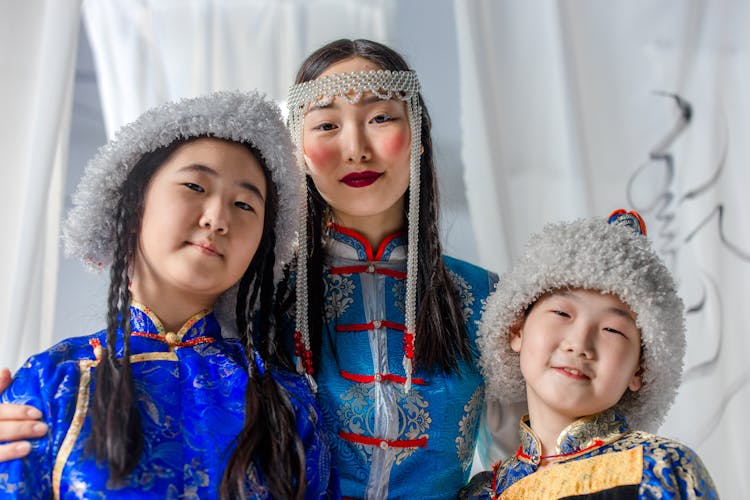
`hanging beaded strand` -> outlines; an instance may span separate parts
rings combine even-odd
[[[371,92],[381,99],[399,99],[406,102],[411,132],[409,201],[407,220],[408,226],[407,275],[405,297],[405,330],[403,338],[403,366],[405,373],[404,393],[411,391],[416,325],[416,296],[418,273],[418,236],[420,185],[421,133],[422,110],[419,101],[420,85],[415,71],[370,70],[359,72],[335,74],[295,85],[290,88],[287,103],[289,111],[288,124],[297,151],[299,167],[305,169],[302,151],[302,131],[305,112],[309,106],[327,106],[337,97],[341,97],[351,104],[357,103],[365,92]],[[308,320],[307,273],[307,202],[306,183],[303,183],[303,201],[300,207],[298,226],[298,238],[299,244],[296,281],[296,316],[297,330],[294,335],[296,366],[299,373],[306,375],[314,391],[318,389],[313,379],[314,374]]]

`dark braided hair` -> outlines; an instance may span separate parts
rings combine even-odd
[[[458,360],[470,360],[470,351],[459,292],[443,261],[438,223],[439,217],[438,187],[434,162],[431,135],[431,121],[421,94],[418,100],[422,108],[421,140],[424,151],[421,157],[420,187],[421,191],[419,206],[421,227],[418,249],[419,259],[417,296],[416,351],[415,361],[417,366],[427,370],[448,373],[458,372]],[[307,245],[308,271],[309,330],[313,352],[320,353],[322,319],[324,315],[324,303],[322,278],[323,258],[321,235],[324,227],[325,203],[308,175],[308,241]],[[410,69],[402,57],[389,47],[373,41],[341,39],[330,43],[317,50],[305,60],[298,71],[295,83],[301,83],[315,79],[333,64],[352,57],[362,57],[387,70],[397,71]],[[408,199],[404,206],[404,222],[408,206]],[[318,354],[314,358],[317,366],[319,359]]]
[[[259,467],[273,496],[277,498],[302,498],[306,486],[304,449],[296,430],[295,416],[288,395],[266,369],[262,374],[256,365],[254,354],[255,348],[270,365],[276,364],[272,318],[270,313],[274,299],[275,227],[279,201],[277,191],[260,152],[250,144],[244,144],[261,165],[267,184],[263,233],[257,251],[239,282],[236,309],[237,327],[246,352],[249,375],[245,398],[245,421],[225,470],[220,489],[222,498],[242,497],[254,464]],[[143,448],[143,436],[130,360],[130,294],[128,271],[135,253],[144,207],[144,197],[148,184],[158,169],[180,145],[199,137],[181,139],[144,155],[132,169],[122,187],[113,227],[115,247],[109,287],[106,340],[101,359],[95,370],[95,387],[92,409],[92,432],[86,447],[97,459],[108,463],[112,485],[120,484],[137,465]],[[118,328],[123,332],[123,357],[117,358],[115,352]],[[255,312],[255,321],[249,320]]]
[[[130,311],[129,266],[135,253],[144,206],[146,188],[154,174],[181,143],[175,142],[144,155],[136,164],[121,187],[121,196],[116,209],[113,231],[115,245],[113,262],[110,271],[106,331],[106,344],[103,348],[101,359],[94,371],[94,391],[91,412],[92,428],[87,450],[99,460],[107,462],[110,472],[110,481],[115,485],[120,483],[136,466],[143,448],[143,440],[140,417],[136,403],[136,393],[130,362]],[[123,356],[117,359],[115,349],[119,327],[123,334]]]
[[[278,363],[288,366],[288,362],[276,357],[274,326],[272,311],[274,301],[275,227],[278,210],[278,193],[264,165],[267,188],[263,233],[259,247],[240,282],[236,307],[237,326],[246,349],[250,376],[247,384],[245,398],[245,422],[242,430],[236,439],[236,444],[223,475],[220,491],[221,498],[237,498],[246,496],[245,485],[254,463],[259,466],[267,482],[267,486],[274,498],[303,499],[305,488],[305,458],[303,445],[296,431],[296,419],[287,393],[275,380],[268,369],[261,372],[252,355],[255,349],[270,364]],[[261,153],[251,148],[259,162],[263,164]]]

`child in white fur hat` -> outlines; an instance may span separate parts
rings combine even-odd
[[[477,476],[461,492],[462,498],[584,499],[605,498],[718,498],[712,479],[697,455],[686,445],[648,433],[657,430],[672,403],[680,382],[685,346],[684,308],[670,273],[645,236],[645,225],[639,214],[618,209],[607,219],[597,218],[549,225],[528,241],[525,253],[503,278],[489,301],[479,330],[480,364],[486,380],[488,396],[509,404],[527,399],[529,413],[520,423],[521,444],[516,454]]]

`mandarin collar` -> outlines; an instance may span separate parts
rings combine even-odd
[[[213,312],[211,311],[202,311],[194,315],[186,321],[178,331],[174,332],[167,332],[159,318],[146,306],[133,300],[130,307],[131,320],[131,332],[139,332],[168,337],[179,342],[187,341],[201,337],[208,337],[218,341],[222,338],[220,326]]]
[[[587,453],[599,447],[613,442],[629,431],[625,418],[617,413],[611,408],[595,415],[581,418],[567,426],[560,434],[557,439],[556,450],[548,455],[555,455],[554,461],[564,461]],[[528,415],[521,419],[519,434],[521,439],[521,444],[515,457],[524,462],[538,465],[541,459],[541,442],[531,428]]]
[[[328,255],[350,260],[374,262],[379,261],[398,261],[406,259],[406,240],[404,231],[399,231],[388,236],[383,240],[378,248],[373,248],[364,236],[356,231],[330,222],[327,226],[323,244]]]

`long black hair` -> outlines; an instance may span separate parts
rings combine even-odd
[[[270,374],[270,370],[259,371],[253,355],[254,349],[273,366],[275,353],[272,316],[263,312],[271,310],[274,295],[275,227],[279,201],[277,191],[260,152],[250,144],[244,144],[261,165],[267,184],[263,233],[257,250],[239,282],[236,307],[237,330],[246,349],[249,377],[245,395],[245,421],[223,475],[220,491],[222,498],[242,497],[253,466],[259,467],[267,481],[266,486],[275,498],[301,498],[305,488],[305,464],[304,451],[296,429],[296,419],[286,392]],[[133,168],[123,184],[113,224],[115,246],[107,304],[106,346],[94,373],[95,387],[91,411],[92,429],[87,448],[98,460],[107,461],[112,484],[121,483],[137,466],[143,447],[143,435],[130,359],[130,293],[128,271],[135,253],[144,209],[144,198],[149,182],[161,166],[177,148],[196,138],[180,139],[144,155]],[[123,357],[117,358],[115,352],[118,328],[123,333]]]
[[[417,366],[429,371],[458,372],[458,360],[470,360],[470,351],[459,292],[444,263],[440,244],[438,188],[431,135],[431,120],[421,94],[418,100],[422,108],[421,138],[422,144],[419,209],[421,226],[418,248],[419,262],[418,273],[415,360]],[[322,234],[325,222],[325,202],[312,181],[311,177],[307,176],[308,215],[307,219],[308,293],[310,311],[308,321],[313,353],[320,354],[322,323],[324,315],[323,264]],[[379,43],[362,39],[354,40],[342,39],[327,44],[310,55],[302,64],[297,74],[295,84],[315,79],[333,64],[354,57],[365,58],[385,70],[397,71],[410,69],[404,59],[392,49]],[[404,222],[407,218],[408,201],[404,206]],[[315,355],[315,365],[319,363],[320,355]]]

